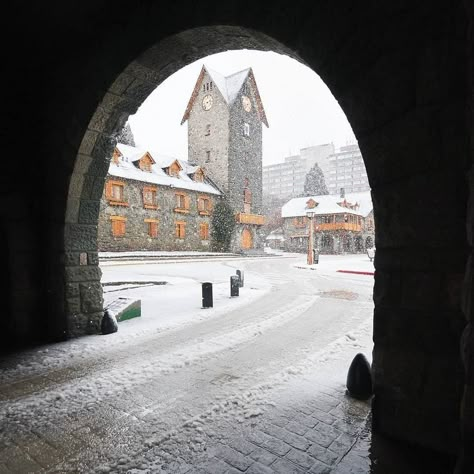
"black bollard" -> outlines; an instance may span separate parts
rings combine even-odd
[[[212,283],[208,282],[204,282],[206,283],[202,283],[202,308],[212,308],[213,306],[213,296]]]
[[[366,400],[371,396],[373,392],[371,370],[369,362],[362,353],[358,353],[354,358],[351,364],[348,372],[346,384],[349,395],[360,400]]]
[[[101,323],[101,331],[103,335],[114,333],[118,331],[118,326],[117,321],[115,316],[107,310],[105,310]]]
[[[239,278],[239,287],[243,287],[244,285],[244,272],[240,270],[236,270],[236,273]]]
[[[230,297],[239,296],[239,277],[236,275],[232,275],[230,278]]]

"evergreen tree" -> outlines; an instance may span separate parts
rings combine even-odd
[[[330,194],[326,186],[324,175],[317,162],[306,175],[304,187],[304,196],[326,195]]]
[[[212,229],[211,233],[212,245],[212,249],[215,251],[225,252],[230,250],[231,239],[235,224],[235,218],[233,210],[226,200],[221,200],[215,204],[212,217]]]
[[[120,143],[131,146],[136,147],[133,134],[130,126],[128,122],[127,122],[117,137],[117,142]]]

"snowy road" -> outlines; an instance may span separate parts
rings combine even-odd
[[[0,439],[6,447],[0,462],[0,472],[16,472],[8,455],[23,459],[31,473],[43,469],[47,472],[158,472],[164,466],[171,472],[212,472],[204,467],[194,471],[195,466],[209,456],[215,442],[228,438],[230,431],[264,419],[276,406],[282,408],[306,392],[304,386],[342,386],[350,360],[359,351],[370,357],[373,276],[340,273],[336,270],[374,270],[366,256],[322,257],[316,271],[294,267],[305,257],[269,258],[218,263],[214,262],[103,266],[103,282],[146,281],[166,281],[167,285],[139,287],[105,294],[106,299],[122,294],[141,298],[143,317],[120,323],[118,333],[106,336],[93,336],[29,352],[2,363],[0,402]],[[237,268],[245,271],[245,285],[238,298],[229,298],[229,278]],[[199,308],[202,281],[214,282],[214,309]],[[22,444],[25,439],[36,448],[28,451]],[[214,472],[226,472],[225,462],[219,459],[224,464]],[[107,285],[106,290],[119,288]]]

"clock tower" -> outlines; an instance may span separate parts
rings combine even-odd
[[[188,122],[188,161],[200,165],[219,188],[234,211],[236,222],[236,227],[232,241],[232,251],[262,249],[263,245],[258,230],[264,222],[262,211],[262,124],[269,127],[253,72],[251,68],[226,76],[203,66],[195,85],[181,123]]]

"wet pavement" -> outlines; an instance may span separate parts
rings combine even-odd
[[[250,287],[253,272],[259,271],[273,288],[258,299],[226,313],[170,328],[143,332],[97,336],[37,348],[0,359],[0,473],[103,473],[107,472],[146,473],[310,473],[445,474],[453,471],[449,461],[430,453],[398,444],[371,433],[370,401],[353,400],[346,393],[345,380],[348,367],[356,353],[361,352],[370,358],[372,320],[371,284],[362,277],[342,277],[303,271],[305,278],[282,262],[279,268],[274,263],[251,263],[245,268]],[[123,322],[130,327],[141,322]]]

